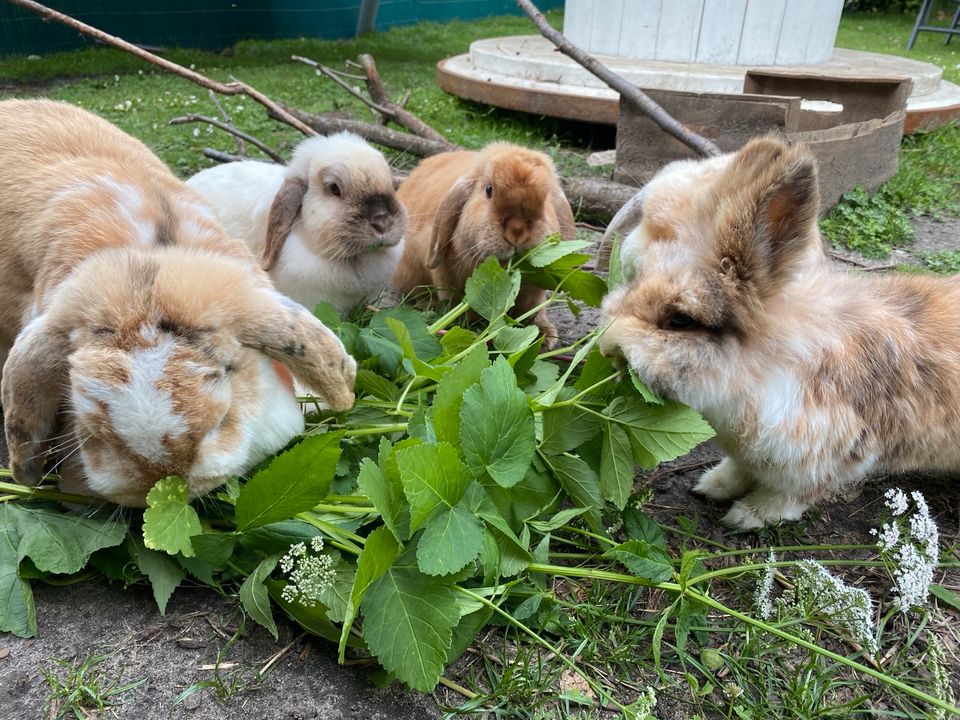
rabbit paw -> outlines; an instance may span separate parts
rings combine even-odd
[[[799,520],[808,506],[798,503],[783,495],[758,490],[751,493],[740,500],[735,501],[728,512],[721,520],[723,524],[735,529],[747,530],[756,529],[769,524],[775,524],[782,521],[792,521]]]
[[[752,485],[750,478],[739,468],[734,460],[728,457],[723,459],[720,463],[703,474],[697,483],[692,489],[693,492],[714,500],[720,501],[727,500],[744,495]]]

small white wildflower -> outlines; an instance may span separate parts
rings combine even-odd
[[[328,555],[309,555],[305,544],[301,542],[290,546],[289,550],[281,559],[279,564],[282,572],[287,575],[290,581],[281,592],[281,596],[286,602],[300,604],[307,607],[314,607],[322,596],[333,584],[335,577],[332,557]],[[319,553],[323,548],[323,539],[314,537],[310,543],[313,550]]]
[[[774,608],[772,598],[772,594],[774,579],[774,569],[770,564],[777,562],[776,554],[771,550],[767,559],[768,565],[764,570],[764,573],[757,587],[755,594],[755,604],[759,617],[764,620],[768,620],[773,616]]]
[[[191,63],[189,67],[191,70],[195,70],[196,68],[195,64]]]
[[[244,105],[240,104],[235,107],[235,111],[236,113],[240,113],[244,111]]]
[[[896,516],[904,514],[907,510],[909,505],[907,496],[900,488],[891,488],[884,494],[887,499],[886,504],[892,515]]]
[[[114,80],[115,82],[119,82],[120,80],[120,76],[117,74],[114,75]]]
[[[809,615],[820,615],[833,626],[846,632],[853,641],[861,645],[871,653],[875,653],[878,648],[874,632],[872,602],[870,596],[865,590],[849,586],[826,570],[823,566],[813,560],[801,560],[798,564],[795,578],[794,601],[797,607]]]
[[[935,522],[930,515],[929,507],[923,495],[918,491],[912,491],[908,497],[901,489],[891,489],[886,492],[887,505],[893,517],[874,533],[878,538],[877,546],[892,576],[895,606],[903,613],[908,613],[911,609],[925,605],[936,567],[939,561],[939,533]],[[905,517],[912,504],[914,510],[909,516]]]
[[[656,707],[657,701],[656,695],[654,689],[648,686],[632,705],[631,708],[636,714],[636,716],[641,718],[652,715],[652,711]]]
[[[195,127],[192,132],[193,136],[195,137],[199,137],[200,133],[200,129],[196,127]]]
[[[744,691],[739,685],[733,682],[725,682],[723,689],[724,694],[730,699],[735,699],[741,697]]]

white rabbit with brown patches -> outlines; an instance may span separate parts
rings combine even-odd
[[[300,143],[287,167],[259,161],[243,161],[211,167],[191,177],[187,183],[205,197],[230,235],[244,240],[270,274],[278,290],[311,309],[321,301],[330,302],[342,312],[377,298],[389,283],[401,255],[407,214],[395,195],[391,171],[383,155],[354,133],[342,132],[330,136],[310,138]]]
[[[68,491],[92,494],[124,505],[141,506],[154,482],[170,474],[182,475],[194,496],[208,492],[232,475],[243,473],[303,431],[303,419],[293,391],[290,372],[340,410],[352,406],[356,365],[335,336],[302,307],[277,292],[241,241],[229,239],[201,198],[181,182],[141,143],[98,117],[70,105],[41,100],[0,102],[0,307],[0,350],[6,357],[0,387],[10,464],[16,481],[35,485],[41,478],[51,439],[66,431],[68,439],[59,443],[61,485]]]
[[[549,235],[558,232],[567,240],[574,239],[575,227],[572,211],[560,185],[553,163],[545,154],[507,143],[492,143],[481,151],[459,151],[442,153],[423,160],[400,186],[398,196],[408,209],[410,220],[404,253],[393,279],[393,288],[402,293],[409,293],[417,288],[430,287],[437,289],[441,298],[457,301],[463,297],[466,281],[481,262],[491,255],[504,261],[535,246]],[[516,311],[523,313],[543,303],[547,296],[546,290],[523,284],[516,305]],[[545,335],[547,347],[555,344],[558,334],[542,309],[534,319]]]
[[[895,274],[883,276],[850,272],[827,263],[817,225],[818,199],[816,162],[805,150],[768,137],[751,142],[739,152],[704,161],[686,161],[669,166],[646,187],[641,223],[625,240],[621,257],[630,283],[604,300],[604,323],[611,323],[601,340],[604,352],[620,355],[655,392],[693,407],[711,423],[728,458],[703,475],[693,490],[715,500],[735,500],[723,522],[738,528],[755,528],[774,521],[798,519],[812,503],[869,475],[910,471],[954,471],[960,464],[960,280]]]

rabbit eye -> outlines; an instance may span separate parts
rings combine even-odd
[[[488,199],[492,198],[493,192],[493,188],[492,184],[487,184],[485,188],[485,194]]]
[[[331,183],[327,186],[329,192],[333,195],[339,197],[341,196],[341,191],[340,186],[336,183]]]
[[[675,330],[687,330],[696,328],[700,326],[698,322],[688,315],[684,313],[677,312],[668,318],[666,325],[666,329]]]

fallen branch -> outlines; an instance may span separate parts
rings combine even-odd
[[[544,37],[549,40],[564,54],[568,56],[620,94],[621,98],[635,106],[653,120],[660,128],[705,158],[721,154],[720,149],[708,139],[687,129],[636,86],[611,70],[572,43],[548,23],[543,15],[530,0],[516,0],[518,6],[533,22]]]
[[[12,4],[34,12],[49,20],[56,21],[106,44],[128,52],[167,71],[187,79],[196,84],[224,95],[245,95],[266,108],[272,117],[293,127],[307,136],[317,135],[316,131],[294,117],[280,105],[255,88],[235,79],[228,83],[218,82],[169,60],[162,58],[139,47],[32,0],[7,0]]]
[[[237,138],[250,143],[262,151],[278,164],[285,164],[286,160],[277,152],[257,138],[237,128],[233,125],[208,116],[197,114],[188,114],[170,120],[168,124],[175,125],[199,122],[208,124],[218,128]]]
[[[415,135],[445,145],[447,150],[453,150],[457,147],[448,141],[445,137],[402,106],[390,100],[375,65],[374,58],[368,54],[363,54],[358,58],[360,67],[364,70],[366,83],[370,97],[365,96],[355,88],[343,80],[341,74],[309,58],[293,55],[292,59],[315,68],[319,72],[333,81],[351,95],[358,99],[386,119],[391,120],[405,127]]]
[[[605,217],[611,217],[638,192],[636,187],[598,178],[582,177],[560,177],[561,184],[568,199],[575,213],[583,213]]]
[[[203,148],[202,153],[207,158],[215,161],[221,163],[237,162],[247,160],[246,157],[229,153],[211,148]]]
[[[234,126],[232,118],[226,111],[220,101],[216,93],[212,90],[208,90],[208,96],[226,123],[231,126]],[[241,156],[247,157],[246,144],[244,138],[234,135],[237,146],[237,153]]]

